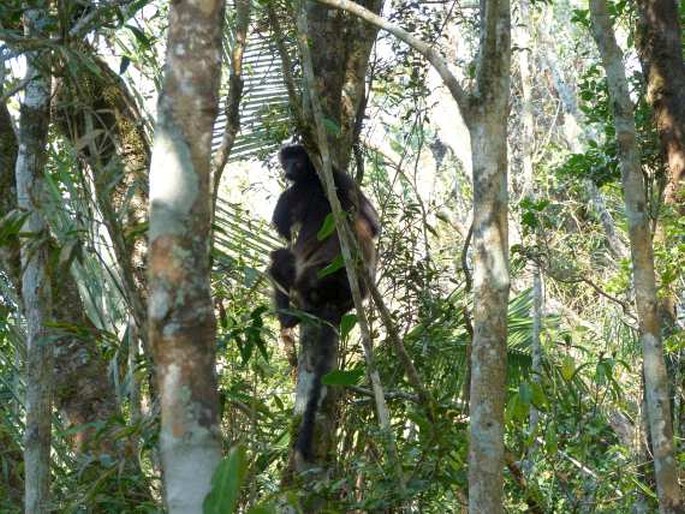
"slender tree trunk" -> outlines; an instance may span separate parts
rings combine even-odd
[[[522,107],[521,112],[522,131],[519,135],[521,147],[522,170],[523,172],[521,197],[531,194],[534,194],[534,177],[533,156],[535,140],[534,135],[534,117],[532,99],[532,83],[529,57],[532,51],[530,47],[532,27],[528,0],[518,0],[519,18],[515,24],[516,45],[519,49],[517,53],[520,78],[521,96]]]
[[[529,56],[531,52],[531,33],[533,28],[530,22],[530,8],[528,0],[519,0],[519,19],[515,24],[515,31],[518,49],[518,59],[521,90],[522,112],[521,156],[523,172],[522,187],[522,196],[528,195],[534,199],[536,195],[534,176],[533,156],[534,134],[534,121],[532,101],[532,85]],[[543,298],[541,269],[537,263],[533,262],[528,264],[532,277],[533,310],[532,311],[533,325],[531,347],[532,362],[531,366],[532,380],[539,383],[541,378],[542,366],[541,330],[542,326],[542,302]],[[539,420],[539,411],[531,405],[529,420],[531,433],[535,431]],[[530,463],[535,443],[528,450],[528,465]],[[527,465],[523,470],[528,471],[531,467]]]
[[[177,2],[170,6],[165,81],[160,99],[150,174],[150,294],[149,305],[150,339],[157,367],[161,402],[161,422],[160,445],[167,506],[171,514],[199,514],[221,454],[215,357],[215,320],[209,282],[210,186],[210,165],[212,126],[218,110],[218,92],[221,57],[221,34],[224,16],[224,3],[220,0],[207,0],[201,3]]]
[[[474,335],[471,364],[469,475],[469,512],[495,514],[502,512],[504,453],[503,435],[506,369],[507,311],[509,293],[507,159],[507,124],[509,101],[511,48],[510,5],[508,0],[485,0],[481,5],[481,37],[476,99],[472,104],[471,115],[466,118],[470,133],[473,164],[474,212],[473,244],[474,248]]]
[[[50,286],[53,297],[58,297],[61,301],[52,303],[52,315],[59,330],[54,330],[54,403],[63,415],[67,429],[73,433],[73,448],[77,455],[90,464],[88,472],[80,475],[84,482],[92,479],[91,467],[101,471],[99,457],[105,455],[124,459],[136,453],[129,450],[118,435],[118,429],[102,430],[103,425],[114,418],[119,412],[107,371],[107,365],[95,340],[97,331],[87,318],[77,286],[68,266],[50,274]],[[0,104],[0,219],[17,209],[17,201],[15,173],[17,154],[17,143],[9,112],[5,104]],[[11,236],[0,248],[0,264],[17,292],[22,299],[22,283],[19,239]],[[140,501],[141,488],[128,488],[125,492],[132,501]],[[120,489],[116,479],[106,482],[111,485],[113,494],[120,494]],[[136,476],[136,483],[146,488],[145,482]],[[139,474],[140,470],[136,463],[134,472]],[[132,479],[128,473],[126,479]]]
[[[681,512],[682,508],[677,476],[668,388],[668,381],[663,353],[657,295],[651,234],[647,214],[647,205],[636,138],[635,122],[620,48],[616,43],[605,0],[590,0],[590,6],[593,34],[599,48],[606,74],[611,98],[618,144],[634,274],[634,283],[641,341],[643,349],[643,370],[645,383],[647,407],[659,500],[660,512],[669,513]]]
[[[535,263],[532,270],[533,276],[533,286],[532,290],[533,298],[533,310],[532,314],[533,320],[531,351],[532,363],[531,361],[532,381],[537,384],[541,384],[543,351],[541,342],[543,307],[544,296],[543,287],[543,278],[539,265]],[[537,408],[531,406],[529,419],[530,423],[530,432],[533,433],[537,428],[539,422],[540,414]]]
[[[506,368],[507,312],[509,288],[507,212],[507,191],[506,122],[506,113],[500,111],[502,118],[494,116],[473,123],[470,128],[472,146],[474,190],[474,336],[471,361],[469,475],[469,512],[502,513],[502,500],[504,453],[503,440]]]
[[[51,319],[51,295],[49,265],[49,239],[48,228],[40,213],[40,209],[44,202],[44,187],[43,174],[47,155],[46,149],[49,120],[50,88],[51,79],[45,67],[37,67],[38,52],[27,52],[27,83],[24,100],[21,106],[19,141],[16,169],[17,207],[28,215],[22,230],[28,236],[21,244],[22,285],[22,296],[27,326],[26,422],[24,459],[25,471],[25,513],[30,514],[45,513],[49,511],[50,459],[54,353],[47,326]],[[24,18],[25,31],[28,36],[37,35],[45,13],[37,9],[25,11]]]

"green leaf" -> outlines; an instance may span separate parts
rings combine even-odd
[[[127,24],[125,27],[129,29],[132,32],[136,39],[143,49],[147,49],[151,47],[151,41],[143,31],[137,27],[133,25]]]
[[[549,423],[546,430],[544,439],[546,448],[549,454],[554,454],[557,452],[558,448],[557,427],[555,423]]]
[[[535,382],[530,383],[532,392],[532,402],[535,407],[542,410],[548,408],[548,403],[547,396],[542,386],[539,382]]]
[[[317,272],[317,278],[321,279],[336,272],[344,267],[344,262],[343,258],[340,253],[330,264]]]
[[[335,221],[334,217],[331,211],[326,217],[322,225],[317,234],[317,240],[322,241],[326,239],[334,233],[336,228]]]
[[[322,384],[329,386],[348,386],[358,384],[361,378],[364,374],[364,370],[360,368],[345,371],[341,370],[335,370],[325,375],[322,379]]]
[[[340,133],[340,127],[333,120],[326,118],[324,118],[323,123],[324,123],[324,127],[326,131],[333,135],[338,136]]]
[[[526,405],[530,405],[532,401],[533,395],[532,389],[528,381],[522,381],[519,385],[519,395],[522,402]]]
[[[565,381],[570,381],[574,375],[576,370],[575,363],[572,358],[566,357],[564,360],[561,367],[561,374]]]
[[[15,209],[6,214],[3,218],[0,219],[0,247],[11,243],[13,238],[17,237],[21,231],[23,225],[30,213]]]
[[[344,315],[341,321],[340,326],[340,339],[346,339],[349,334],[356,324],[358,320],[357,314],[352,313]]]
[[[245,449],[241,446],[232,447],[228,454],[219,464],[212,479],[212,489],[204,501],[203,510],[204,514],[229,514],[235,512],[236,507],[239,497],[239,493],[247,471],[247,462]]]
[[[523,401],[520,394],[516,394],[511,397],[506,406],[505,413],[506,422],[509,423],[521,422],[527,419],[530,409],[530,404]]]

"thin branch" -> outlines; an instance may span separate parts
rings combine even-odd
[[[462,87],[449,69],[449,65],[437,51],[429,44],[356,3],[346,0],[315,0],[319,3],[349,12],[369,23],[393,35],[411,47],[422,55],[431,63],[442,79],[445,85],[460,108],[464,120],[468,123],[471,117],[470,97]]]
[[[554,272],[543,260],[532,255],[524,253],[525,257],[536,264],[549,277],[558,282],[570,284],[582,282],[588,285],[600,295],[619,305],[627,316],[634,321],[638,321],[635,315],[631,314],[631,305],[617,297],[610,294],[593,281],[585,276],[580,274],[569,277],[563,277],[559,274]]]
[[[306,125],[304,112],[301,106],[301,96],[298,92],[292,71],[293,67],[289,52],[285,44],[286,39],[280,24],[273,2],[266,2],[266,10],[270,27],[275,36],[276,47],[281,58],[283,75],[289,99],[289,104],[293,112],[294,122],[298,132],[304,136],[305,140],[313,140]]]
[[[244,85],[242,70],[244,52],[247,44],[247,35],[250,19],[250,0],[236,0],[235,4],[236,16],[235,42],[231,54],[231,68],[229,82],[229,89],[225,108],[226,124],[221,143],[215,154],[212,164],[212,175],[213,179],[212,190],[212,202],[215,207],[221,177],[231,153],[240,125],[240,106]]]
[[[134,0],[111,0],[113,1],[103,3],[95,7],[76,23],[69,31],[69,36],[73,38],[78,38],[83,36],[96,26],[96,20],[98,23],[102,22],[102,17],[105,12],[113,8],[124,6],[134,3]]]
[[[382,296],[375,283],[364,273],[363,277],[369,290],[374,303],[378,309],[382,321],[386,329],[388,338],[394,349],[407,376],[409,383],[417,392],[427,410],[429,419],[435,420],[434,410],[435,402],[429,390],[425,387],[415,366],[404,345],[401,337],[392,319],[392,316],[384,301]]]
[[[474,227],[473,220],[469,226],[462,250],[461,257],[462,270],[465,276],[466,284],[465,289],[468,294],[472,291],[472,287],[473,281],[472,274],[469,268],[468,263],[468,249],[469,249],[473,234],[473,225]]]

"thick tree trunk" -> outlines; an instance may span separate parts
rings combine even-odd
[[[167,506],[170,514],[202,513],[203,501],[210,488],[212,475],[221,455],[215,356],[215,321],[209,281],[210,187],[210,165],[212,126],[217,113],[221,55],[221,34],[224,16],[224,3],[220,0],[208,0],[202,3],[176,2],[170,6],[165,81],[159,104],[150,175],[150,293],[149,306],[150,340],[156,362],[161,400],[161,423],[160,446]]]
[[[363,111],[365,96],[365,85],[366,71],[371,50],[375,41],[378,29],[350,14],[315,2],[307,2],[307,15],[310,32],[310,47],[316,50],[312,53],[314,73],[317,78],[318,94],[321,100],[324,117],[336,124],[340,131],[328,131],[332,165],[337,169],[346,170]],[[383,3],[382,0],[363,0],[356,3],[374,13],[379,13]],[[311,125],[313,131],[314,124],[312,120],[308,120]]]
[[[51,295],[49,265],[49,246],[48,229],[38,209],[44,204],[44,185],[43,176],[46,159],[46,149],[49,120],[50,90],[50,76],[44,73],[46,68],[37,66],[36,60],[40,57],[36,52],[27,52],[27,83],[24,100],[21,106],[19,141],[16,169],[17,207],[28,215],[22,230],[27,237],[21,244],[22,286],[22,296],[27,327],[27,342],[26,417],[24,461],[25,469],[25,512],[29,514],[46,513],[50,510],[49,501],[51,433],[54,353],[47,326],[51,319]],[[29,10],[24,13],[24,23],[27,35],[35,35],[45,14],[38,10]]]
[[[366,69],[378,29],[345,12],[311,2],[306,2],[306,11],[309,30],[307,35],[309,46],[317,51],[312,51],[312,63],[317,85],[316,94],[321,101],[324,118],[337,126],[341,130],[328,132],[328,146],[333,164],[336,169],[345,170],[363,113]],[[324,473],[330,470],[335,459],[335,444],[337,398],[330,389],[323,387],[314,427],[313,451],[314,461],[305,463],[292,454],[283,478],[286,483],[292,481],[294,475],[313,465],[322,468]],[[337,335],[333,336],[336,348],[326,349],[319,344],[319,328],[314,325],[301,328],[295,415],[297,420],[310,399],[313,366],[320,366],[316,374],[331,372],[337,365],[338,346]],[[315,121],[311,115],[311,107],[307,104],[297,111],[309,113],[308,119],[298,121],[297,126],[308,126],[308,134],[302,135],[309,137],[316,132]],[[382,0],[367,0],[361,3],[374,12],[380,12]],[[291,441],[297,441],[298,428],[291,432]],[[317,146],[314,141],[304,141],[311,146]]]
[[[509,100],[511,48],[510,5],[508,0],[487,0],[481,4],[482,23],[479,66],[476,95],[472,102],[472,111],[467,118],[471,139],[473,169],[474,211],[473,234],[474,256],[474,333],[471,363],[469,477],[469,511],[493,514],[502,512],[504,453],[503,439],[506,367],[507,313],[509,289],[508,238],[507,214],[508,210],[507,175],[507,124]]]
[[[660,512],[669,513],[681,512],[682,508],[675,460],[667,375],[664,361],[657,296],[651,233],[648,221],[646,196],[644,187],[632,107],[620,49],[616,43],[605,0],[590,0],[590,6],[593,34],[599,48],[607,78],[613,109],[628,224],[634,276],[634,283],[641,341],[643,349],[643,370],[645,383],[647,407],[659,500]]]
[[[668,179],[665,191],[665,201],[676,207],[681,215],[685,214],[685,65],[683,61],[680,20],[678,4],[675,0],[639,0],[637,4],[639,13],[639,25],[640,33],[637,39],[637,44],[644,71],[648,81],[648,91],[647,98],[654,111],[655,124],[658,131],[668,168]]]
[[[97,331],[87,318],[77,285],[68,269],[61,269],[51,281],[53,295],[60,300],[53,303],[53,311],[54,321],[62,328],[55,335],[55,405],[63,413],[68,429],[74,431],[74,449],[79,456],[96,459],[102,455],[115,456],[119,453],[115,440],[117,436],[114,430],[103,430],[103,424],[111,421],[118,412],[118,408],[106,364],[99,350],[96,338]]]
[[[92,462],[98,462],[97,456],[105,455],[125,457],[126,449],[115,444],[115,431],[102,431],[100,427],[118,413],[115,396],[108,378],[107,366],[94,339],[97,332],[86,317],[76,282],[68,269],[60,269],[55,273],[50,273],[50,285],[53,296],[59,297],[61,301],[53,303],[52,313],[56,324],[62,328],[54,334],[55,361],[54,376],[55,391],[54,395],[55,405],[62,413],[70,431],[83,426],[74,436],[74,451]],[[16,166],[17,143],[6,104],[0,104],[0,219],[17,208],[16,182],[14,170]],[[0,247],[0,264],[20,297],[22,290],[19,238],[12,238]]]
[[[150,150],[143,126],[143,120],[124,82],[84,43],[79,49],[92,66],[78,66],[78,77],[68,74],[61,78],[56,89],[56,124],[77,149],[80,160],[88,165],[92,173],[97,203],[112,243],[112,248],[119,265],[124,294],[138,327],[146,327],[146,281],[145,277],[147,245],[143,228],[147,220],[148,188],[147,172],[150,159]],[[146,330],[141,330],[145,351],[149,352]]]

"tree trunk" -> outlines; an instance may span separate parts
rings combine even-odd
[[[509,288],[507,212],[507,183],[506,128],[506,112],[499,111],[502,117],[488,116],[470,125],[473,161],[474,203],[474,309],[473,317],[474,335],[471,362],[469,476],[469,512],[502,513],[502,500],[504,453],[503,441],[506,368],[507,312]]]
[[[637,4],[639,13],[639,36],[636,41],[643,67],[648,83],[647,99],[654,111],[655,124],[660,138],[668,169],[668,179],[665,190],[665,201],[675,207],[681,215],[685,215],[685,66],[683,59],[678,6],[676,0],[639,0]]]
[[[160,99],[150,174],[150,231],[149,334],[157,368],[161,405],[160,447],[167,505],[169,513],[200,514],[221,454],[215,355],[215,321],[209,281],[210,187],[210,165],[212,126],[217,113],[221,55],[221,34],[224,16],[224,3],[220,0],[208,0],[202,3],[176,2],[170,6],[165,81]]]
[[[147,245],[143,228],[147,220],[148,188],[147,171],[149,167],[150,150],[143,126],[143,119],[123,80],[84,43],[75,50],[83,53],[82,59],[89,61],[91,66],[85,66],[79,60],[78,77],[67,73],[57,83],[55,99],[56,125],[77,150],[80,161],[88,166],[92,174],[97,204],[110,237],[119,268],[124,294],[138,327],[146,327],[146,281],[145,277]],[[146,330],[140,330],[144,348],[149,355]]]
[[[466,120],[470,131],[473,168],[473,188],[474,220],[473,224],[474,268],[474,334],[471,364],[469,475],[469,512],[496,514],[502,512],[504,453],[503,437],[506,369],[507,313],[509,290],[508,238],[507,214],[508,210],[507,177],[507,124],[509,100],[511,47],[510,20],[510,5],[508,0],[486,0],[481,5],[481,35],[479,67],[475,97],[471,104],[472,110]]]
[[[353,143],[357,137],[365,103],[365,80],[369,57],[378,32],[377,28],[341,10],[337,10],[315,2],[307,2],[307,18],[310,31],[309,38],[311,48],[316,49],[312,54],[312,62],[325,119],[334,122],[340,131],[328,131],[332,165],[336,168],[343,171],[347,169]],[[383,3],[382,0],[363,0],[356,3],[374,13],[379,13]],[[308,120],[313,131],[314,124],[312,120]]]
[[[128,455],[136,455],[120,440],[117,445],[118,426],[106,431],[102,429],[105,423],[114,419],[119,412],[105,362],[96,341],[97,332],[86,316],[76,282],[67,267],[50,274],[50,285],[53,296],[61,299],[53,303],[52,313],[55,324],[61,328],[54,331],[54,397],[55,405],[62,413],[68,430],[73,433],[73,449],[82,460],[96,466],[100,462],[99,457],[105,455],[126,459]],[[17,209],[16,181],[14,172],[17,155],[17,143],[6,104],[0,104],[0,219]],[[0,263],[21,299],[22,283],[19,239],[11,236],[0,248]],[[128,488],[125,492],[128,497],[140,501],[141,490]],[[139,466],[127,462],[125,467],[136,473],[140,472]],[[112,480],[112,494],[121,492],[119,484]],[[91,480],[93,475],[89,472],[81,475],[84,481]],[[136,477],[136,482],[145,487],[142,477]]]
[[[667,178],[664,191],[664,201],[671,211],[658,227],[656,236],[658,241],[668,245],[664,229],[671,215],[685,216],[685,65],[683,61],[680,20],[678,3],[674,0],[641,0],[637,2],[639,17],[636,43],[644,75],[647,79],[647,99],[653,110],[654,123],[660,139]],[[664,323],[663,330],[666,337],[677,331],[678,309],[685,307],[678,299],[678,293],[666,287],[660,300],[660,314]],[[679,435],[679,423],[683,392],[675,376],[676,401],[674,406],[675,434]]]
[[[48,513],[49,509],[50,459],[54,353],[47,326],[51,319],[51,295],[49,265],[49,230],[39,211],[44,202],[44,187],[43,174],[47,155],[46,149],[49,120],[50,88],[51,76],[45,73],[46,66],[39,67],[36,62],[39,57],[38,52],[27,52],[27,83],[24,101],[21,106],[19,141],[16,170],[17,206],[27,214],[22,231],[27,237],[21,243],[22,296],[27,327],[26,421],[24,458],[25,472],[25,510],[27,514]],[[37,35],[46,13],[33,8],[23,14],[26,35]]]
[[[519,18],[515,24],[516,45],[519,49],[518,54],[518,61],[520,78],[522,110],[521,156],[523,172],[522,183],[522,197],[529,195],[531,199],[536,199],[536,192],[534,176],[533,154],[535,138],[532,98],[532,83],[529,59],[532,27],[528,0],[519,0]],[[532,317],[533,325],[531,343],[531,355],[532,359],[531,368],[532,381],[539,383],[542,375],[542,350],[541,341],[543,292],[542,287],[542,274],[539,264],[535,262],[530,262],[528,267],[532,275],[532,286],[533,302]],[[530,409],[529,423],[529,433],[535,433],[540,414],[536,407],[532,405]],[[533,442],[527,453],[527,463],[523,471],[529,471],[535,446]],[[533,234],[533,241],[538,242],[537,234]]]
[[[344,171],[347,167],[353,143],[358,134],[359,123],[363,115],[366,70],[370,53],[376,38],[378,29],[351,15],[314,2],[307,2],[306,9],[309,30],[307,35],[309,46],[317,51],[312,52],[312,64],[317,83],[316,94],[321,101],[324,118],[337,126],[341,130],[328,132],[328,147],[331,152],[331,160],[335,168]],[[330,470],[335,459],[335,445],[337,397],[330,388],[323,387],[314,427],[313,452],[314,462],[302,463],[291,453],[288,467],[283,476],[284,483],[292,481],[293,476],[313,465],[321,468],[325,474]],[[324,374],[335,369],[337,365],[338,345],[337,334],[334,338],[336,347],[331,351],[318,344],[319,327],[314,325],[301,327],[295,414],[297,420],[310,399],[313,366],[320,365]],[[297,120],[296,126],[307,126],[305,139],[315,133],[315,122],[309,105],[305,104],[295,112],[308,112],[307,120]],[[367,0],[360,3],[375,13],[380,11],[382,0]],[[290,435],[293,442],[297,440],[299,423]],[[304,141],[312,148],[316,147],[315,141]]]
[[[593,34],[599,48],[606,74],[612,103],[624,192],[624,198],[627,216],[634,275],[634,283],[641,341],[643,349],[643,370],[645,383],[647,407],[659,500],[660,512],[669,513],[681,512],[682,507],[677,477],[677,467],[675,461],[667,376],[663,353],[657,295],[651,234],[647,214],[647,207],[632,107],[620,49],[616,43],[605,0],[590,0],[590,6]]]

